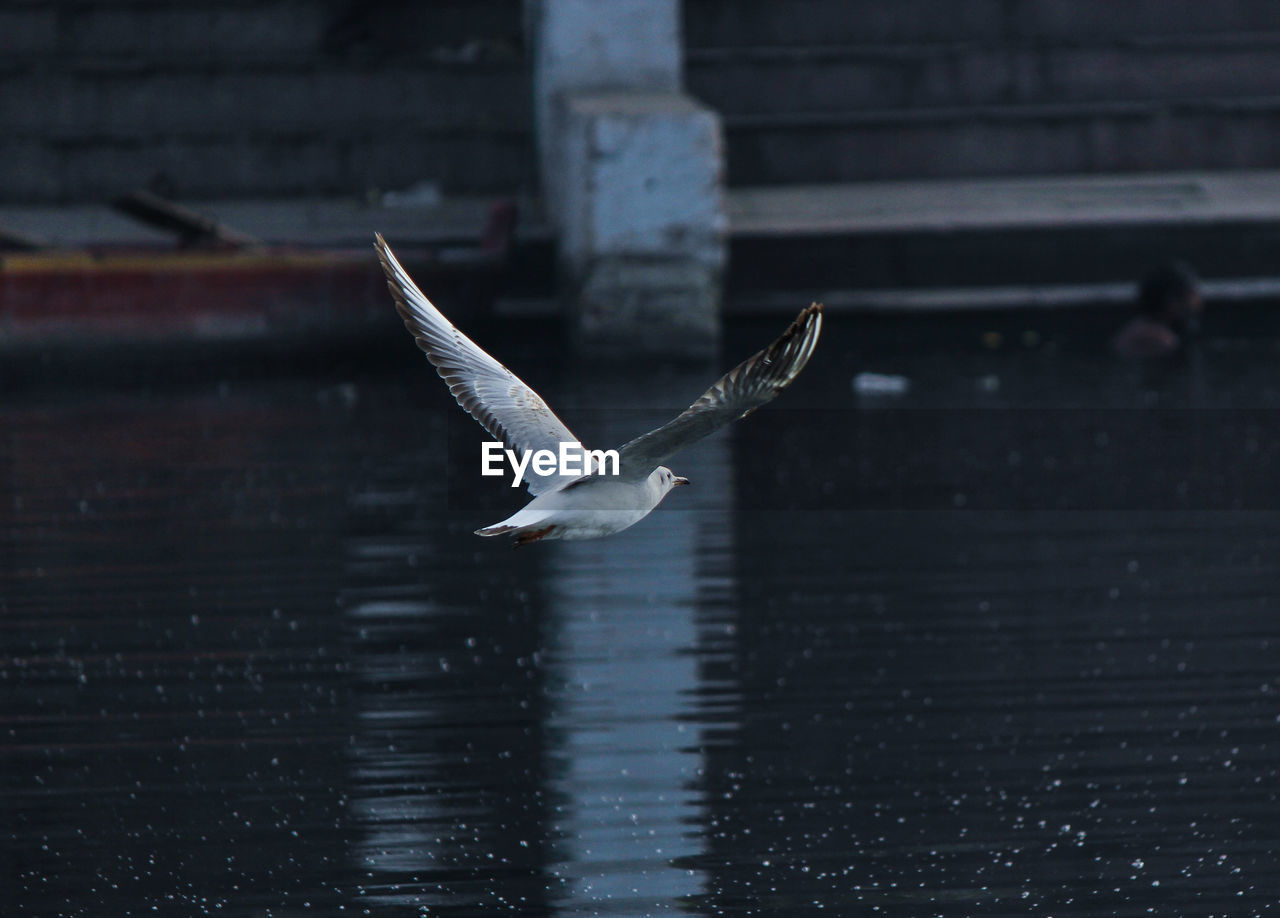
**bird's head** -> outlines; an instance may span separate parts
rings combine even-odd
[[[680,476],[676,476],[669,468],[660,465],[652,474],[660,488],[663,496],[675,487],[689,484],[689,479]]]

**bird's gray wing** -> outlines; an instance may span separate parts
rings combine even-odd
[[[622,477],[637,479],[646,476],[673,454],[722,427],[749,414],[774,398],[794,380],[809,360],[816,346],[822,322],[822,305],[814,303],[802,312],[781,337],[725,374],[686,410],[668,423],[619,447],[619,470]]]
[[[559,455],[559,443],[578,443],[578,439],[549,408],[539,395],[457,329],[427,298],[399,263],[381,235],[377,233],[375,246],[398,312],[418,345],[448,385],[458,404],[494,437],[521,455],[545,448]],[[528,490],[534,496],[564,483],[558,475],[538,476],[529,462],[524,476]]]

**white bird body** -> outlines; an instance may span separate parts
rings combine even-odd
[[[566,540],[598,538],[619,532],[637,523],[651,512],[673,488],[687,482],[664,467],[658,467],[646,478],[639,480],[597,475],[583,477],[550,491],[544,492],[508,519],[477,531],[482,536],[512,534],[526,542],[538,539],[562,539]],[[524,537],[547,530],[534,538]]]
[[[607,536],[630,527],[650,513],[674,487],[689,483],[662,464],[669,456],[770,401],[796,377],[812,355],[821,328],[822,306],[816,303],[806,308],[780,338],[724,375],[675,419],[620,446],[614,475],[600,470],[587,475],[541,474],[526,461],[522,475],[534,500],[506,520],[475,531],[480,536],[512,535],[518,546],[543,539],[586,539]],[[576,437],[534,391],[457,329],[426,297],[395,258],[380,234],[376,236],[376,248],[399,314],[460,405],[491,434],[526,459],[544,449],[554,454],[567,443],[582,449]]]

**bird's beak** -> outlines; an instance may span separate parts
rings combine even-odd
[[[688,485],[690,482],[688,478],[682,477],[676,477],[672,478],[672,486]]]

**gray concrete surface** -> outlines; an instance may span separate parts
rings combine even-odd
[[[1127,299],[1135,277],[1154,260],[1175,255],[1192,262],[1207,279],[1211,296],[1229,299],[1272,298],[1278,293],[1275,253],[1280,245],[1280,170],[904,182],[730,189],[727,194],[731,251],[727,310],[790,311],[800,299],[824,299],[834,308],[904,310],[1038,305],[1064,307]],[[388,208],[349,198],[186,202],[267,243],[366,246],[376,229],[395,244],[465,241],[477,238],[491,198],[460,196],[432,206]],[[168,238],[99,207],[0,207],[0,227],[66,245],[100,242],[163,242]],[[537,200],[522,199],[518,239],[533,251],[534,269],[549,274],[554,256],[553,236]],[[509,311],[547,312],[555,308],[547,293],[517,292],[499,305]]]
[[[565,146],[568,95],[573,93],[634,91],[668,93],[680,91],[683,61],[679,0],[617,0],[605,6],[594,0],[525,0],[525,23],[532,67],[532,104],[535,115],[540,176],[553,218],[558,218],[560,203],[566,192],[562,185],[568,181]]]
[[[1129,223],[1151,225],[1280,220],[1280,170],[934,180],[731,188],[727,193],[730,234],[784,236],[871,231],[963,231],[967,229],[1049,227]],[[394,206],[349,197],[216,200],[181,199],[181,203],[215,217],[264,241],[335,245],[360,242],[373,230],[399,233],[420,242],[473,236],[496,196],[445,196],[438,203]],[[0,226],[70,245],[94,241],[157,240],[165,237],[98,205],[0,205]],[[544,239],[551,233],[540,200],[519,195],[521,237]]]
[[[629,92],[573,93],[565,99],[564,173],[559,242],[562,285],[580,346],[595,353],[679,352],[696,355],[713,352],[719,340],[721,288],[727,253],[722,141],[718,116],[682,93]]]
[[[1220,0],[1211,4],[1198,0],[1161,0],[1157,2],[1108,2],[1101,0],[940,0],[808,0],[686,0],[686,34],[690,46],[722,45],[727,46],[877,44],[881,45],[909,41],[991,43],[1040,41],[1078,43],[1132,39],[1136,36],[1200,35],[1218,32],[1256,32],[1280,27],[1280,7],[1268,0]]]
[[[437,0],[421,4],[316,0],[190,0],[180,3],[47,0],[0,4],[0,201],[78,203],[144,187],[184,199],[356,195],[434,180],[449,194],[532,192],[537,186],[533,58],[526,39],[522,0]],[[1273,64],[1280,50],[1280,4],[1267,0],[1163,0],[1159,3],[1044,0],[793,0],[683,0],[682,17],[654,31],[683,29],[684,88],[725,119],[729,184],[822,183],[953,176],[1280,167],[1280,89]],[[619,35],[638,30],[612,13]],[[576,68],[591,54],[563,58]]]
[[[1130,224],[1218,223],[1241,220],[1280,221],[1280,171],[1258,171],[1190,172],[991,179],[955,179],[735,188],[729,193],[731,232],[740,235],[804,235],[850,231],[952,231]]]
[[[1280,6],[1266,0],[1231,0],[1210,4],[1187,0],[1140,3],[1069,2],[1062,0],[904,0],[892,4],[870,0],[686,0],[687,86],[725,119],[729,184],[829,183],[946,177],[1280,168],[1280,89],[1273,66],[1280,46]]]
[[[0,6],[0,161],[6,165],[0,201],[82,203],[145,187],[182,198],[362,194],[368,189],[396,189],[426,179],[453,193],[511,191],[535,186],[529,78],[521,43],[520,0],[434,0],[430,4],[333,2],[329,0],[188,0],[178,3],[49,0]]]
[[[1280,172],[1240,173],[1180,173],[986,180],[946,180],[733,190],[731,197],[732,254],[728,301],[741,307],[748,302],[766,303],[799,292],[859,307],[873,302],[892,309],[911,301],[934,308],[973,302],[975,289],[1051,290],[1033,298],[1061,304],[1079,299],[1082,284],[1104,298],[1107,285],[1126,284],[1157,263],[1176,257],[1192,264],[1204,277],[1219,280],[1275,276],[1280,237]],[[1245,284],[1242,295],[1259,295],[1257,284]],[[996,305],[1006,299],[986,297]],[[1068,296],[1061,288],[1077,288]]]
[[[434,204],[397,206],[351,197],[312,197],[275,200],[262,198],[212,201],[185,200],[181,203],[266,243],[339,247],[372,245],[373,232],[381,232],[393,243],[439,243],[476,241],[494,198],[485,196],[449,196]],[[57,245],[74,246],[93,244],[165,244],[173,237],[121,216],[105,205],[0,205],[0,227]],[[546,241],[550,235],[539,200],[523,196],[515,198],[520,209],[518,236],[525,241]]]
[[[681,0],[527,0],[528,39],[533,49],[534,101],[543,193],[559,240],[560,291],[578,350],[597,355],[679,351],[691,355],[713,353],[719,339],[720,295],[726,252],[723,142],[719,115],[682,91]]]

